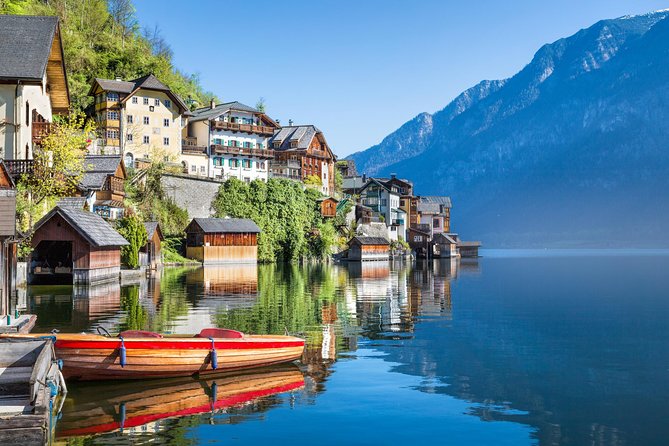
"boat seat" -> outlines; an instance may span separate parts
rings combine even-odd
[[[228,329],[218,328],[207,328],[200,331],[202,332],[196,335],[196,337],[205,338],[221,338],[234,339],[241,338],[244,336],[242,332],[237,331]]]
[[[158,333],[154,332],[139,330],[127,330],[119,333],[119,337],[130,338],[163,338],[163,335]]]

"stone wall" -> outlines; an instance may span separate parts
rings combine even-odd
[[[215,213],[211,206],[212,202],[216,196],[219,188],[222,183],[221,181],[208,178],[184,175],[172,174],[163,174],[161,178],[161,184],[166,195],[174,200],[177,205],[187,211],[190,218],[205,218],[210,217]]]

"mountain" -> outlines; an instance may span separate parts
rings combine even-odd
[[[449,194],[453,199],[453,229],[466,238],[480,238],[488,247],[576,247],[593,246],[604,247],[669,246],[669,172],[669,10],[602,21],[573,35],[542,47],[526,67],[510,79],[499,81],[485,81],[466,91],[438,113],[419,115],[375,146],[349,156],[356,161],[359,172],[382,176],[392,173],[415,180],[417,194]]]

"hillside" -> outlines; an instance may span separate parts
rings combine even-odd
[[[669,235],[664,229],[669,221],[669,42],[669,12],[661,11],[645,15],[600,21],[591,27],[541,48],[525,68],[508,80],[484,82],[465,92],[445,108],[433,115],[420,115],[422,122],[431,122],[430,128],[414,125],[416,118],[372,148],[352,155],[360,171],[384,176],[392,172],[415,180],[419,194],[449,194],[454,198],[453,228],[468,238],[481,238],[489,246],[669,246]]]
[[[172,53],[168,43],[161,37],[159,28],[142,29],[134,14],[134,8],[130,0],[51,0],[47,2],[40,0],[0,0],[0,14],[47,15],[58,15],[60,19],[72,106],[83,110],[93,99],[87,96],[93,77],[133,79],[149,73],[154,74],[184,99],[191,98],[199,104],[206,104],[213,95],[203,90],[196,75],[186,74],[176,69],[172,62]]]

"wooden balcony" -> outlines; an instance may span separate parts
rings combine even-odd
[[[195,137],[186,137],[182,139],[182,154],[194,154],[196,155],[207,154],[207,147],[202,145],[198,145],[197,138]]]
[[[7,168],[12,179],[16,180],[25,174],[27,175],[31,175],[33,171],[34,167],[34,160],[9,160],[5,159],[4,163]]]
[[[121,178],[109,175],[107,178],[102,188],[103,191],[110,191],[115,194],[125,195],[124,184],[124,180]]]
[[[226,145],[216,144],[212,144],[211,147],[212,154],[225,155],[234,155],[251,156],[260,158],[273,159],[274,157],[274,151],[272,150],[251,148],[235,147]]]
[[[254,133],[262,135],[272,136],[274,132],[274,127],[266,126],[262,126],[246,124],[242,124],[219,121],[212,121],[212,129],[219,130],[227,130],[235,132],[239,132]]]
[[[44,137],[50,133],[52,129],[52,123],[48,122],[32,122],[32,139],[33,143],[38,145],[42,143]]]
[[[285,168],[298,169],[302,168],[300,160],[282,160],[280,161],[274,161],[271,163],[272,167],[281,168]]]

